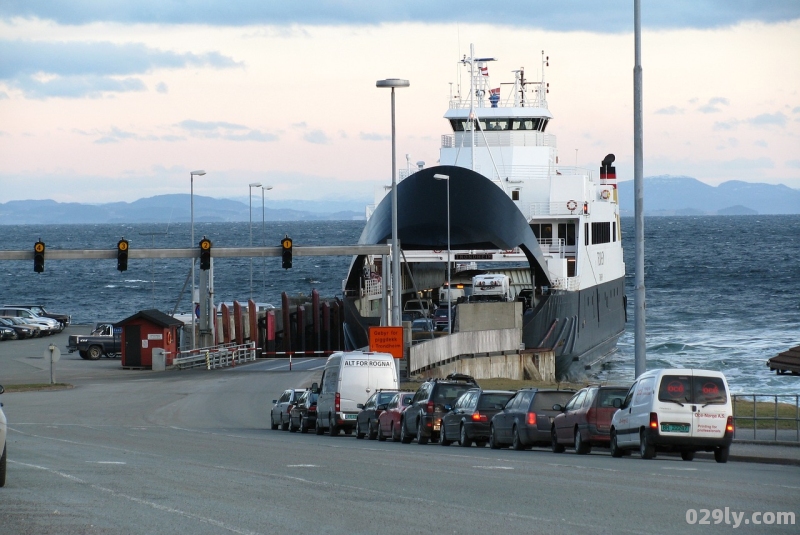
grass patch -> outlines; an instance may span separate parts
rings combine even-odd
[[[70,389],[74,386],[67,383],[56,383],[52,384],[46,383],[38,383],[34,384],[26,384],[10,385],[4,386],[5,393],[18,392],[41,391],[46,391]]]
[[[776,403],[772,401],[761,402],[757,401],[755,405],[755,414],[757,419],[755,423],[757,429],[775,429],[776,407]],[[735,426],[739,429],[753,429],[754,422],[753,418],[754,408],[753,401],[736,399],[734,403],[734,408]],[[785,430],[796,430],[798,427],[798,415],[797,408],[794,404],[782,403],[778,402],[777,407],[778,429]],[[763,420],[759,418],[768,418]]]

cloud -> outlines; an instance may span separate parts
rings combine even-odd
[[[759,147],[766,148],[768,147],[768,143],[764,140],[758,140],[754,142],[755,145]]]
[[[729,105],[728,99],[721,97],[716,97],[710,99],[708,103],[698,108],[698,111],[705,113],[716,113],[722,111],[718,106],[718,104]]]
[[[658,114],[669,115],[674,115],[683,114],[684,110],[673,105],[668,107],[659,109],[654,113]]]
[[[231,141],[244,141],[271,142],[279,139],[277,135],[252,129],[244,125],[220,121],[214,122],[207,122],[192,120],[183,120],[175,126],[187,131],[195,137],[217,139],[221,139]]]
[[[762,114],[747,120],[748,123],[755,126],[776,126],[785,127],[788,119],[783,113],[778,112],[774,114]]]
[[[732,130],[738,127],[739,121],[735,119],[723,122],[719,121],[714,123],[713,130],[717,131],[720,130]]]
[[[798,107],[793,108],[792,113],[800,113],[800,106],[796,106]]]
[[[164,94],[168,93],[168,87],[166,83],[165,82],[161,82],[156,85],[156,91]]]
[[[319,130],[315,130],[305,134],[303,137],[304,140],[310,143],[317,144],[328,144],[330,141],[327,135],[323,131]]]
[[[139,43],[119,44],[104,42],[41,42],[0,40],[0,81],[4,81],[10,86],[21,90],[27,98],[42,99],[53,97],[72,98],[97,98],[107,93],[120,93],[146,90],[144,83],[134,76],[152,72],[158,69],[181,69],[191,67],[231,68],[242,66],[232,59],[215,52],[204,54],[182,54],[150,48]]]
[[[472,23],[535,27],[555,31],[591,31],[608,33],[627,32],[632,30],[633,8],[628,2],[597,2],[593,0],[573,0],[567,9],[559,0],[540,0],[534,4],[527,0],[506,0],[488,10],[484,1],[428,0],[406,0],[402,2],[384,2],[372,0],[284,2],[256,0],[241,0],[229,3],[203,0],[187,0],[180,2],[166,2],[162,0],[141,0],[135,3],[128,0],[74,0],[67,2],[16,0],[4,0],[0,5],[0,18],[9,20],[17,17],[50,20],[67,25],[80,25],[103,21],[108,22],[158,24],[199,24],[216,26],[285,25],[377,25],[385,23],[419,22],[432,23]],[[716,28],[729,26],[745,21],[772,23],[800,19],[800,4],[795,0],[773,0],[769,2],[755,2],[751,0],[674,0],[670,2],[648,3],[642,11],[642,23],[645,28],[665,29],[676,28]]]
[[[380,134],[376,133],[372,133],[360,132],[359,137],[361,140],[368,141],[384,141],[392,139],[389,135]]]
[[[800,160],[789,160],[785,162],[786,167],[796,168],[800,169]]]
[[[775,168],[775,164],[773,160],[763,156],[762,158],[752,159],[739,158],[727,161],[722,161],[718,164],[720,170],[742,171],[745,170],[754,170],[771,169]]]

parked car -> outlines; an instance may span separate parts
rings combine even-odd
[[[443,379],[434,379],[427,381],[421,385],[415,394],[410,407],[405,410],[401,416],[400,431],[401,442],[408,445],[415,437],[420,445],[426,444],[430,441],[438,440],[440,432],[441,420],[444,415],[461,395],[468,390],[479,386],[470,375],[456,374],[451,374]]]
[[[451,310],[451,318],[448,318],[448,306],[441,306],[434,311],[433,318],[434,325],[437,331],[441,331],[447,329],[449,319],[454,319],[454,306]]]
[[[271,429],[276,431],[279,427],[288,431],[290,423],[290,413],[292,408],[306,389],[299,388],[297,389],[288,389],[283,392],[279,399],[273,401],[273,406],[271,410]]]
[[[500,411],[514,394],[514,391],[490,390],[484,390],[476,388],[467,391],[457,399],[450,412],[446,413],[442,419],[440,444],[446,446],[457,440],[462,447],[470,447],[473,442],[479,447],[484,447],[488,440],[490,422],[495,413]]]
[[[0,310],[0,316],[15,316],[23,319],[27,322],[25,323],[42,325],[44,327],[43,334],[52,334],[61,332],[64,328],[61,322],[58,321],[51,318],[41,317],[30,310],[25,308],[9,307],[2,307]]]
[[[318,395],[314,390],[317,390],[314,388],[306,390],[297,400],[290,410],[290,415],[289,432],[299,431],[302,433],[307,433],[309,429],[313,429],[316,422],[316,411]]]
[[[0,401],[0,446],[2,446],[2,453],[0,456],[0,487],[4,487],[6,482],[7,462],[6,435],[7,437],[7,422],[6,417],[2,409],[3,404]],[[0,395],[4,393],[4,388],[0,385]]]
[[[423,317],[429,318],[433,309],[433,302],[429,299],[409,299],[404,305],[403,312],[418,311],[422,313]]]
[[[384,389],[398,390],[398,381],[395,360],[391,354],[386,353],[353,351],[355,352],[334,352],[326,362],[321,381],[321,390],[318,400],[315,433],[322,434],[327,430],[331,436],[337,436],[342,429],[349,436],[355,428],[359,410],[357,405],[366,401],[372,393]]]
[[[17,340],[18,336],[15,330],[8,326],[4,325],[0,325],[0,340]]]
[[[34,330],[19,324],[10,318],[0,317],[0,325],[11,329],[16,333],[16,338],[11,339],[23,339],[30,338],[34,336]]]
[[[409,407],[414,396],[414,392],[400,392],[393,397],[379,416],[378,441],[384,441],[390,437],[394,442],[400,442],[400,425],[402,413]]]
[[[15,317],[0,317],[0,322],[13,328],[16,330],[20,338],[29,338],[40,337],[45,328],[41,325],[31,324],[27,323],[23,318]]]
[[[68,327],[71,321],[71,316],[66,314],[53,313],[46,310],[43,305],[35,304],[5,304],[4,307],[23,308],[27,309],[39,316],[53,319],[60,322],[62,324],[62,328]]]
[[[622,402],[615,401],[619,408],[612,417],[610,447],[612,457],[620,457],[627,451],[638,449],[643,459],[653,459],[658,451],[679,451],[683,460],[692,461],[696,451],[713,451],[715,460],[719,463],[727,462],[734,429],[732,405],[727,382],[723,373],[717,371],[693,369],[655,369],[643,373],[630,388]]]
[[[534,446],[551,446],[551,431],[553,419],[560,411],[553,410],[553,406],[557,404],[565,404],[574,394],[574,390],[549,390],[533,388],[525,388],[518,391],[513,398],[509,400],[505,407],[492,417],[490,425],[489,445],[493,449],[509,446],[516,450],[526,449]]]
[[[381,390],[371,395],[365,403],[356,405],[362,410],[357,414],[356,427],[356,439],[362,439],[366,436],[371,440],[375,440],[378,435],[378,419],[380,415],[394,396],[398,393],[397,390]]]
[[[612,416],[617,410],[614,406],[614,399],[622,401],[629,388],[608,386],[589,386],[578,391],[564,406],[557,404],[552,408],[562,412],[554,418],[551,433],[551,443],[553,452],[562,453],[566,447],[574,448],[577,454],[589,454],[593,446],[608,447],[610,442],[610,427]]]

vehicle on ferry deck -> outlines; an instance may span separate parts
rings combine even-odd
[[[623,400],[629,388],[610,386],[598,386],[594,385],[581,389],[564,405],[557,404],[552,409],[562,411],[554,417],[551,433],[552,450],[556,453],[562,453],[566,447],[574,448],[577,454],[589,454],[593,446],[608,447],[610,442],[610,427],[612,416],[617,410],[614,406],[614,400]]]
[[[389,437],[395,442],[400,442],[400,425],[402,413],[409,407],[414,396],[414,392],[400,392],[393,397],[379,416],[378,441],[384,441]]]

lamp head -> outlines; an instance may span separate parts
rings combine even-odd
[[[191,171],[190,174],[192,176],[202,176],[206,174],[207,173],[203,170],[198,170],[194,171]]]
[[[391,79],[380,80],[376,82],[376,87],[383,88],[396,88],[409,87],[410,84],[408,80],[393,78],[389,78]]]

